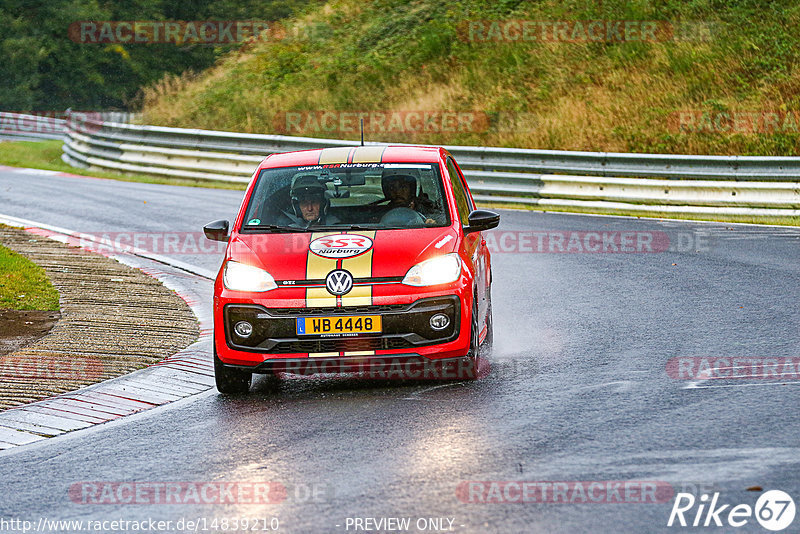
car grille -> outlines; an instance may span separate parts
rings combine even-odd
[[[224,311],[228,344],[233,349],[275,354],[365,351],[407,349],[449,341],[458,336],[460,302],[456,296],[422,298],[410,304],[311,308],[268,308],[247,304],[228,304]],[[384,331],[380,334],[339,337],[311,338],[296,335],[296,317],[307,316],[371,315],[381,314]],[[444,313],[451,318],[451,323],[445,330],[434,331],[429,323],[430,316],[436,313]],[[246,321],[252,324],[252,334],[246,338],[242,338],[233,333],[233,326],[240,321]]]
[[[401,305],[370,305],[360,306],[305,308],[269,308],[270,313],[277,316],[287,316],[292,317],[307,316],[312,313],[315,315],[339,315],[368,314],[387,313],[400,311],[409,307],[409,305],[399,304]]]
[[[297,341],[279,342],[269,350],[270,353],[278,354],[301,353],[340,352],[382,350],[413,348],[412,344],[403,339],[393,338],[363,338],[361,339],[338,339]]]

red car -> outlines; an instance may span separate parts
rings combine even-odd
[[[203,228],[207,238],[229,242],[214,288],[214,357],[217,389],[224,393],[248,392],[253,373],[269,374],[284,373],[302,374],[366,372],[378,377],[418,379],[474,378],[480,352],[492,342],[491,291],[491,260],[482,232],[498,226],[500,215],[476,208],[462,173],[452,156],[444,148],[400,146],[361,146],[271,154],[256,170],[231,230],[226,220],[210,223]]]

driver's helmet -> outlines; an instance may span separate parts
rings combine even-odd
[[[381,181],[382,190],[385,198],[389,198],[388,192],[390,184],[399,181],[401,181],[411,187],[413,196],[417,194],[417,178],[411,174],[401,173],[395,173],[391,174],[384,174]]]
[[[322,214],[326,213],[329,205],[329,201],[326,194],[327,188],[318,178],[315,174],[303,174],[296,177],[295,178],[291,188],[291,200],[296,215],[300,215],[299,201],[310,198],[319,199],[321,206],[320,211]]]

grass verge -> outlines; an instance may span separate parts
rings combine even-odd
[[[42,268],[24,257],[0,245],[0,309],[31,310],[43,310],[54,311],[59,310],[59,294],[50,282]]]
[[[0,143],[0,165],[48,170],[77,174],[94,177],[133,182],[222,189],[245,190],[246,184],[236,183],[152,176],[140,174],[133,174],[74,168],[61,160],[62,148],[62,140],[49,140],[40,142],[32,141],[24,141],[4,142]]]

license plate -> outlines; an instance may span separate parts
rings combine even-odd
[[[302,317],[296,319],[296,331],[297,335],[335,335],[358,334],[381,333],[382,329],[381,316],[378,315],[374,316],[347,316],[325,317]]]

